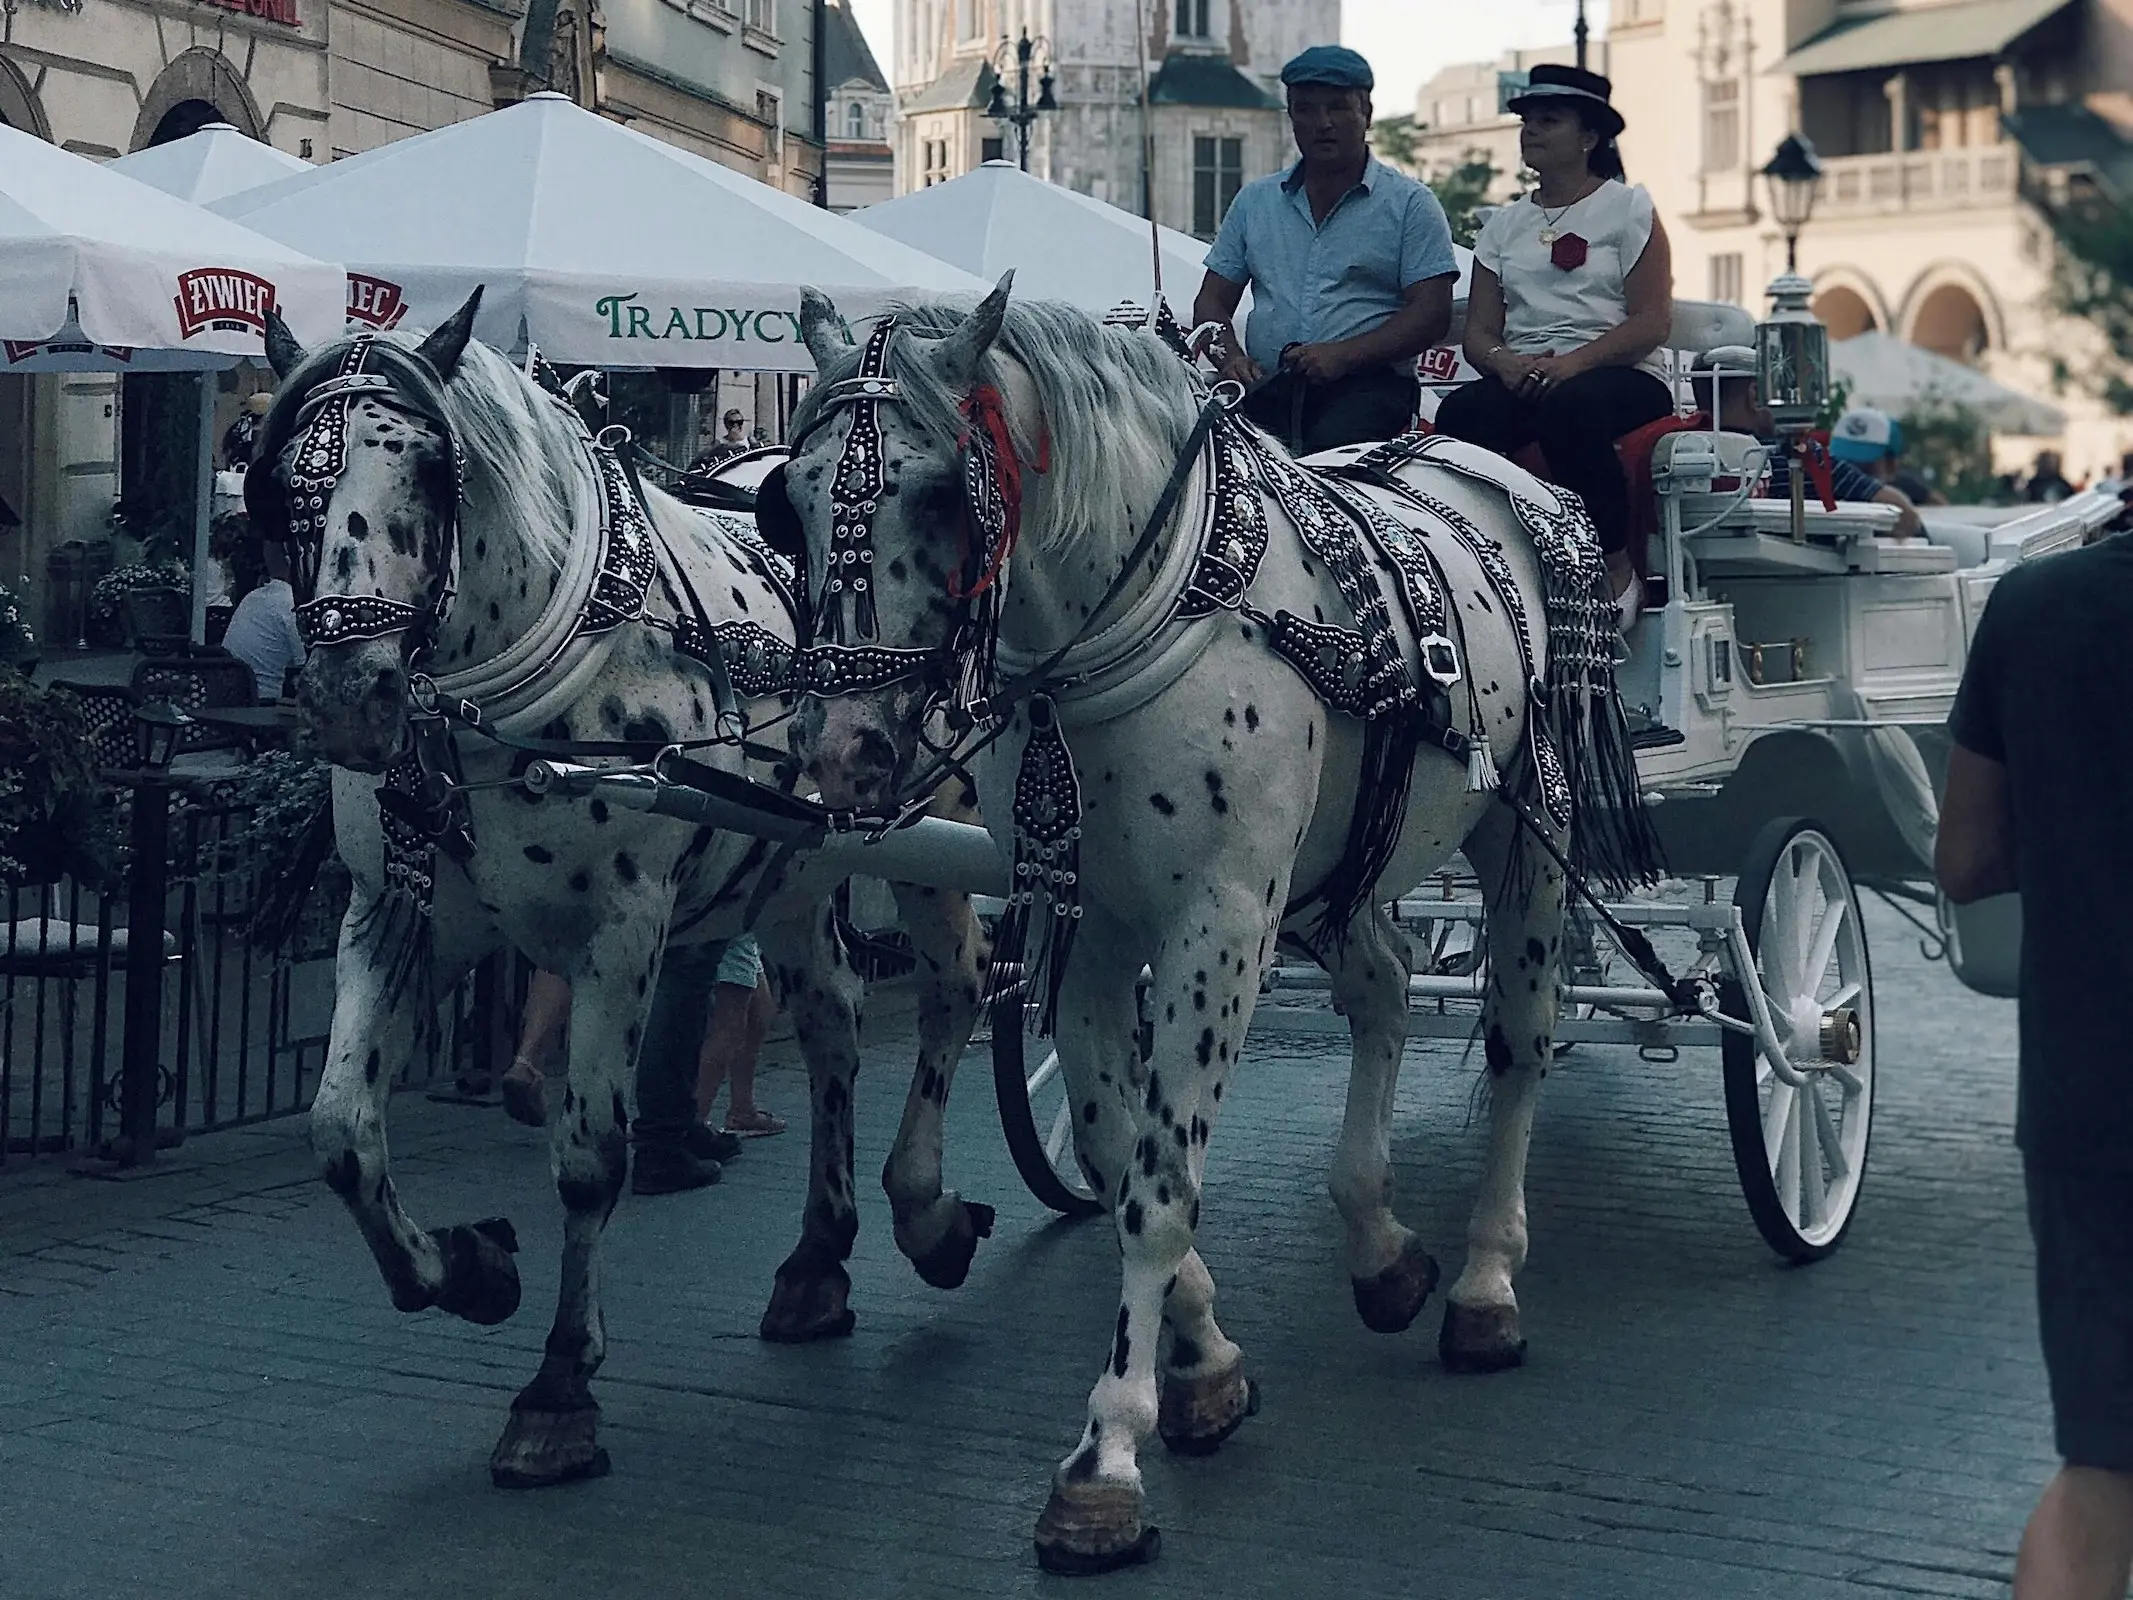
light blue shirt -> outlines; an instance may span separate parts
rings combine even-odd
[[[1371,157],[1358,184],[1339,200],[1322,225],[1314,222],[1300,161],[1287,171],[1256,179],[1238,192],[1204,263],[1206,269],[1232,282],[1249,285],[1254,297],[1244,336],[1249,354],[1269,376],[1277,369],[1280,353],[1288,344],[1334,342],[1376,329],[1402,307],[1405,291],[1421,281],[1458,274],[1452,239],[1443,208],[1428,187]]]

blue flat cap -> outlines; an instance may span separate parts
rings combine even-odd
[[[1279,76],[1285,86],[1319,84],[1342,88],[1369,90],[1374,89],[1374,75],[1366,59],[1355,51],[1338,45],[1321,45],[1306,49],[1287,63]]]

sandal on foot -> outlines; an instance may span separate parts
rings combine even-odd
[[[535,1128],[547,1126],[546,1077],[528,1061],[518,1057],[500,1080],[498,1085],[506,1112],[513,1120]]]
[[[752,1112],[738,1116],[730,1112],[725,1120],[725,1130],[739,1137],[750,1138],[773,1136],[784,1132],[787,1126],[784,1120],[764,1110],[758,1109]]]

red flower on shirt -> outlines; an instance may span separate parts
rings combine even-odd
[[[1554,242],[1551,248],[1551,262],[1558,269],[1567,271],[1576,269],[1586,263],[1588,255],[1588,242],[1574,233],[1561,235]]]

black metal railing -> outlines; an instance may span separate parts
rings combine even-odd
[[[253,923],[265,881],[282,866],[264,859],[250,806],[234,801],[229,783],[173,775],[116,786],[122,837],[133,841],[119,882],[102,894],[74,882],[0,889],[0,1167],[61,1155],[137,1164],[194,1133],[234,1127],[308,1109],[322,1069],[334,1000],[333,959],[349,880],[337,858],[329,856],[289,930],[265,947]],[[499,997],[494,973],[461,984],[446,1006],[447,1027],[435,1057],[411,1062],[401,1084],[484,1076]]]

